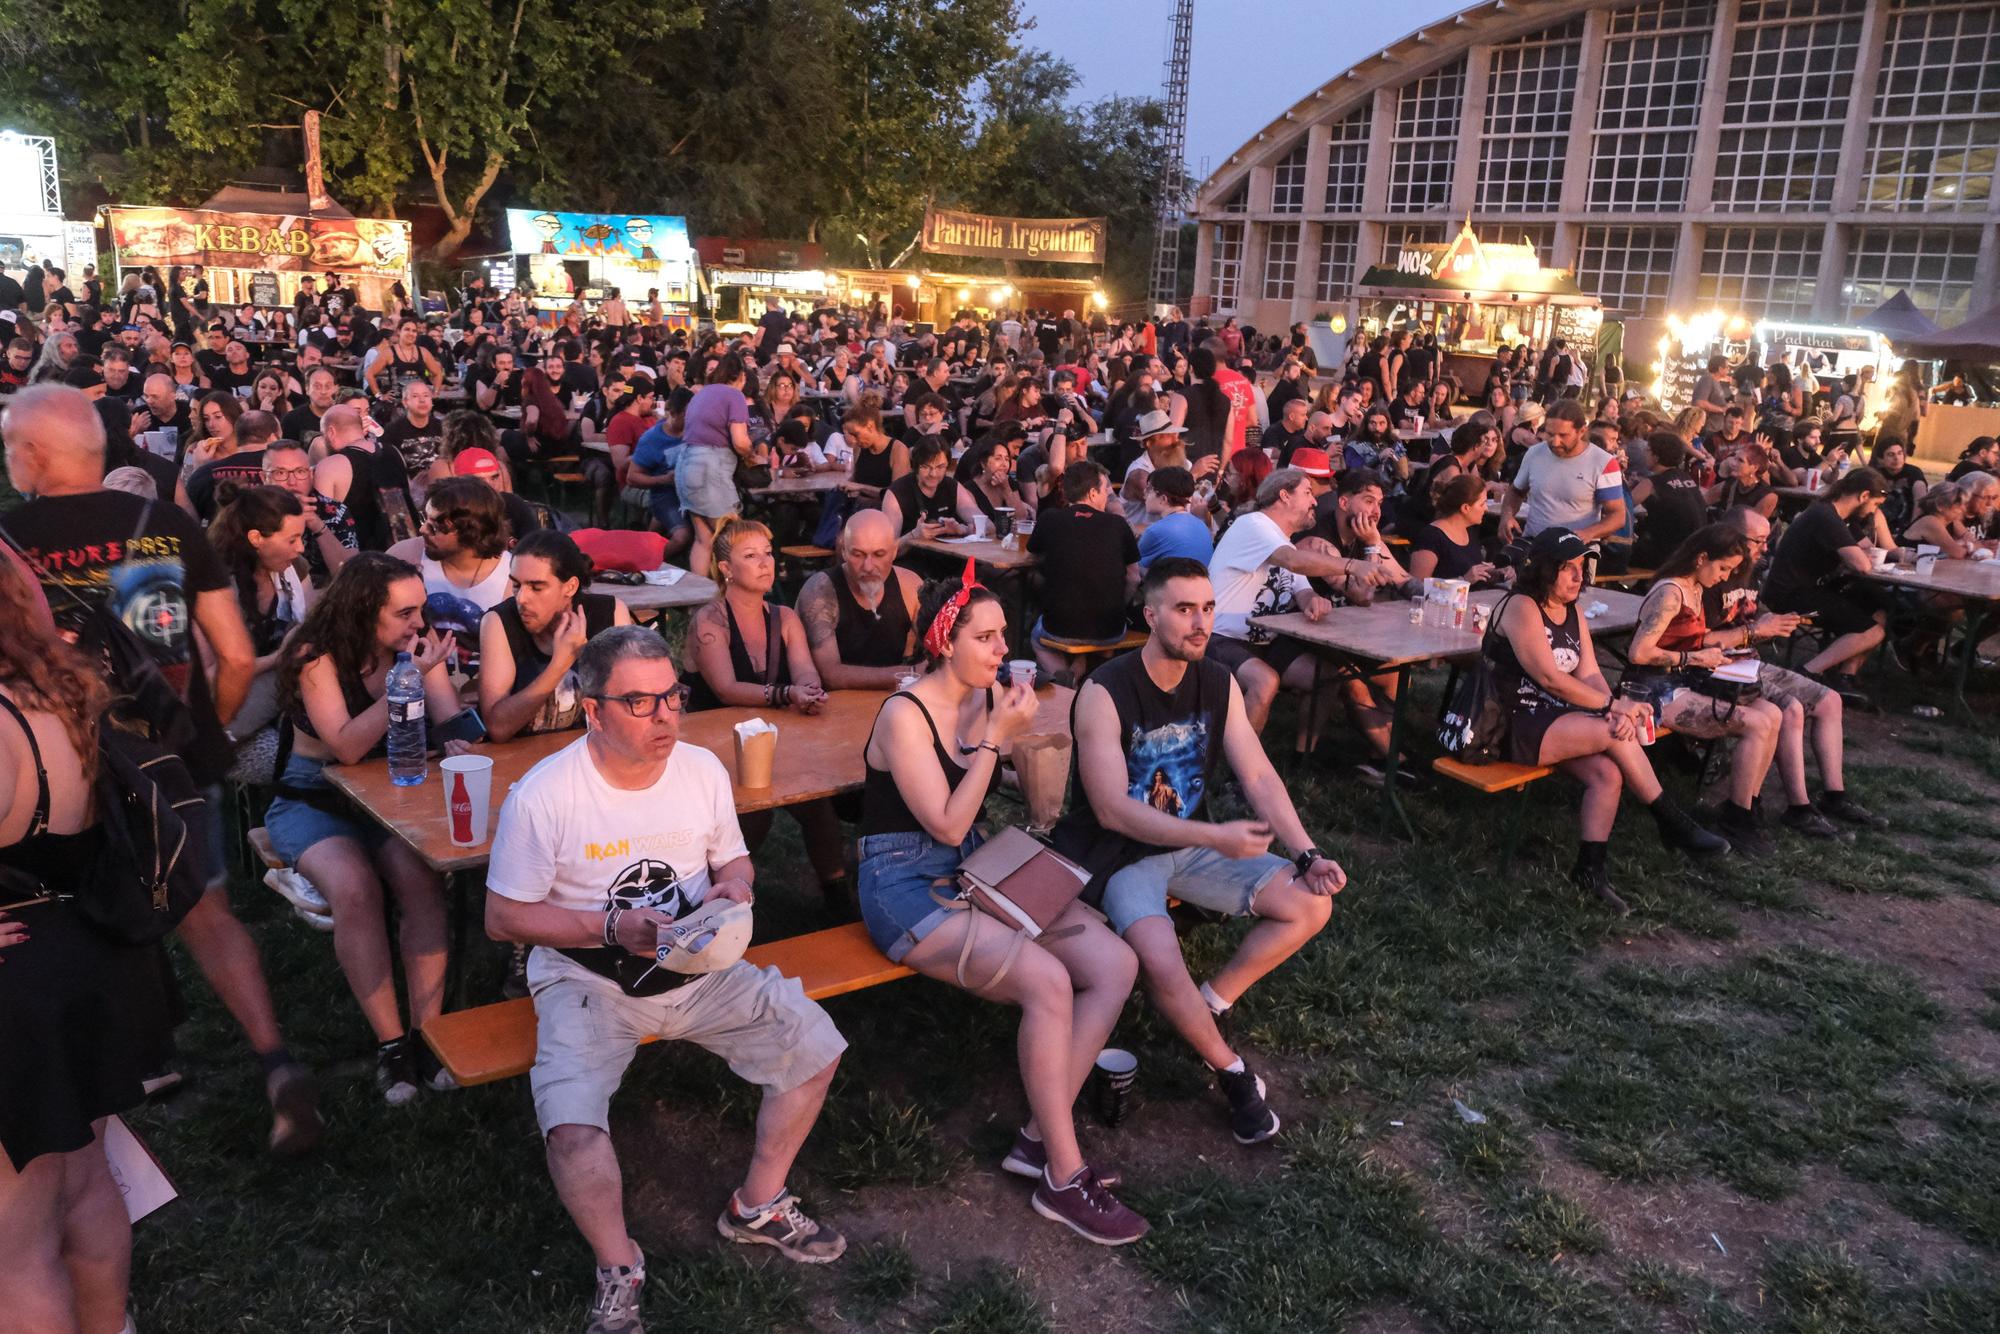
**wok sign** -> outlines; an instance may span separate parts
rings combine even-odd
[[[1008,259],[1023,259],[1082,264],[1102,264],[1105,258],[1106,217],[1043,219],[974,214],[952,210],[930,209],[925,214],[921,248],[925,253]]]
[[[122,264],[189,265],[238,269],[333,272],[364,276],[403,276],[409,267],[410,225],[403,221],[236,213],[166,208],[114,208],[109,210],[112,242]]]

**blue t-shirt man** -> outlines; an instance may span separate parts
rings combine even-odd
[[[669,432],[664,422],[658,422],[643,433],[635,444],[631,463],[648,474],[656,476],[674,470],[678,465],[684,445],[683,439]],[[653,517],[669,532],[686,525],[676,485],[670,484],[647,489]]]
[[[1207,566],[1213,554],[1213,539],[1207,524],[1185,509],[1162,516],[1139,534],[1139,565],[1143,571],[1160,558],[1178,556],[1191,558]]]

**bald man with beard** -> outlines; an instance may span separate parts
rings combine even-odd
[[[899,546],[894,525],[882,511],[868,508],[850,517],[839,538],[837,564],[812,576],[802,588],[797,605],[817,669],[827,689],[893,689],[907,672],[915,650],[914,623],[922,580],[913,572],[893,564]]]
[[[36,573],[60,629],[74,637],[102,606],[133,631],[193,713],[197,736],[182,755],[204,792],[203,812],[188,819],[192,852],[207,874],[207,891],[177,928],[182,940],[253,1046],[276,1117],[270,1141],[274,1153],[299,1153],[315,1145],[323,1133],[311,1076],[285,1049],[255,943],[230,910],[225,891],[221,778],[230,758],[224,728],[242,703],[254,671],[254,653],[228,571],[193,519],[174,505],[103,487],[106,438],[97,410],[83,393],[66,385],[31,386],[13,397],[0,419],[9,478],[31,500],[0,519],[0,530]],[[212,682],[195,651],[197,630],[214,661]]]

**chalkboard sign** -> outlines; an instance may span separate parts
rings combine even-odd
[[[1663,407],[1676,411],[1692,406],[1695,383],[1705,371],[1708,358],[1707,350],[1701,350],[1691,354],[1679,355],[1670,354],[1665,359],[1660,398]]]
[[[255,271],[250,275],[251,303],[260,306],[276,306],[281,305],[278,276],[274,271]]]

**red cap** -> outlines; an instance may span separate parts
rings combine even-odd
[[[492,452],[480,447],[472,447],[460,451],[453,463],[453,474],[460,476],[497,476],[501,470],[498,460]]]
[[[1304,473],[1310,477],[1320,479],[1330,478],[1334,473],[1328,453],[1318,448],[1304,447],[1294,451],[1290,461],[1286,466]]]

